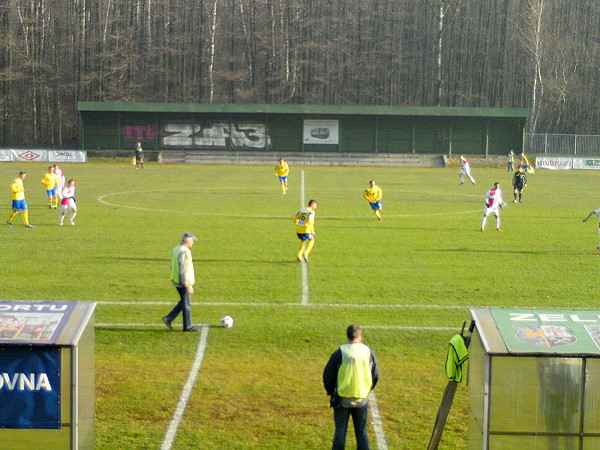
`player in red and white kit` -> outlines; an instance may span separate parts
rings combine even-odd
[[[494,214],[496,221],[496,227],[497,231],[501,231],[500,224],[500,209],[502,208],[504,200],[503,199],[502,192],[500,188],[500,183],[495,182],[493,188],[487,191],[484,197],[485,201],[485,205],[483,218],[481,224],[481,231],[485,231],[485,226],[487,219],[490,214]]]
[[[59,223],[59,225],[63,225],[63,221],[69,208],[72,212],[69,220],[71,225],[75,225],[74,219],[77,214],[77,208],[74,196],[75,196],[75,183],[73,179],[70,179],[65,187],[62,192],[63,197],[61,201],[61,213]]]

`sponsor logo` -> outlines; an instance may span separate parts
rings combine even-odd
[[[585,160],[585,165],[588,166],[599,167],[600,165],[600,160],[596,159],[593,159],[589,160]]]
[[[38,391],[43,390],[49,392],[53,390],[47,374],[45,373],[36,374],[32,373],[27,374],[23,373],[16,373],[12,374],[6,373],[0,373],[0,390],[16,391],[14,390],[23,391]]]
[[[52,304],[0,304],[0,311],[67,311],[68,305],[64,304],[60,305]]]
[[[533,325],[528,325],[524,326],[517,326],[516,338],[523,342],[536,346],[551,348],[575,343],[577,339],[570,331],[567,327],[552,325],[543,325],[539,326]]]
[[[330,132],[329,128],[326,128],[323,127],[319,128],[315,128],[310,130],[310,136],[314,138],[321,139],[325,139],[329,138],[330,134]]]
[[[545,322],[568,322],[569,320],[575,323],[580,323],[584,322],[597,323],[599,322],[600,315],[595,315],[594,318],[588,319],[580,318],[578,314],[568,314],[568,315],[561,313],[509,313],[509,320],[513,321],[536,322],[540,321]]]
[[[570,167],[572,161],[568,160],[554,160],[541,158],[537,158],[539,159],[536,159],[536,165],[543,166],[547,166],[566,167]]]
[[[31,151],[26,151],[22,153],[18,153],[18,156],[23,159],[29,161],[31,161],[40,158],[42,155],[38,153]]]

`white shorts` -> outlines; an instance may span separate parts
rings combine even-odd
[[[462,168],[461,169],[459,173],[459,175],[466,175],[468,178],[470,175],[470,169]]]
[[[498,217],[500,212],[499,208],[495,207],[485,207],[484,210],[484,215],[487,216],[491,214],[492,214],[497,217]]]
[[[64,200],[68,200],[67,204],[62,203],[61,206],[61,211],[64,213],[68,211],[70,209],[76,209],[76,204],[72,197]]]

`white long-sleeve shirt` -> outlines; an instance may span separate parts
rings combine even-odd
[[[486,207],[492,209],[499,209],[503,201],[502,190],[499,188],[495,189],[491,189],[486,192],[484,198],[486,202]]]

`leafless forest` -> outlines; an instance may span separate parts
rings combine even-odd
[[[78,134],[77,101],[214,102],[373,105],[528,107],[532,108],[528,131],[564,133],[599,134],[600,50],[600,0],[3,0],[0,4],[0,146],[75,146]]]

